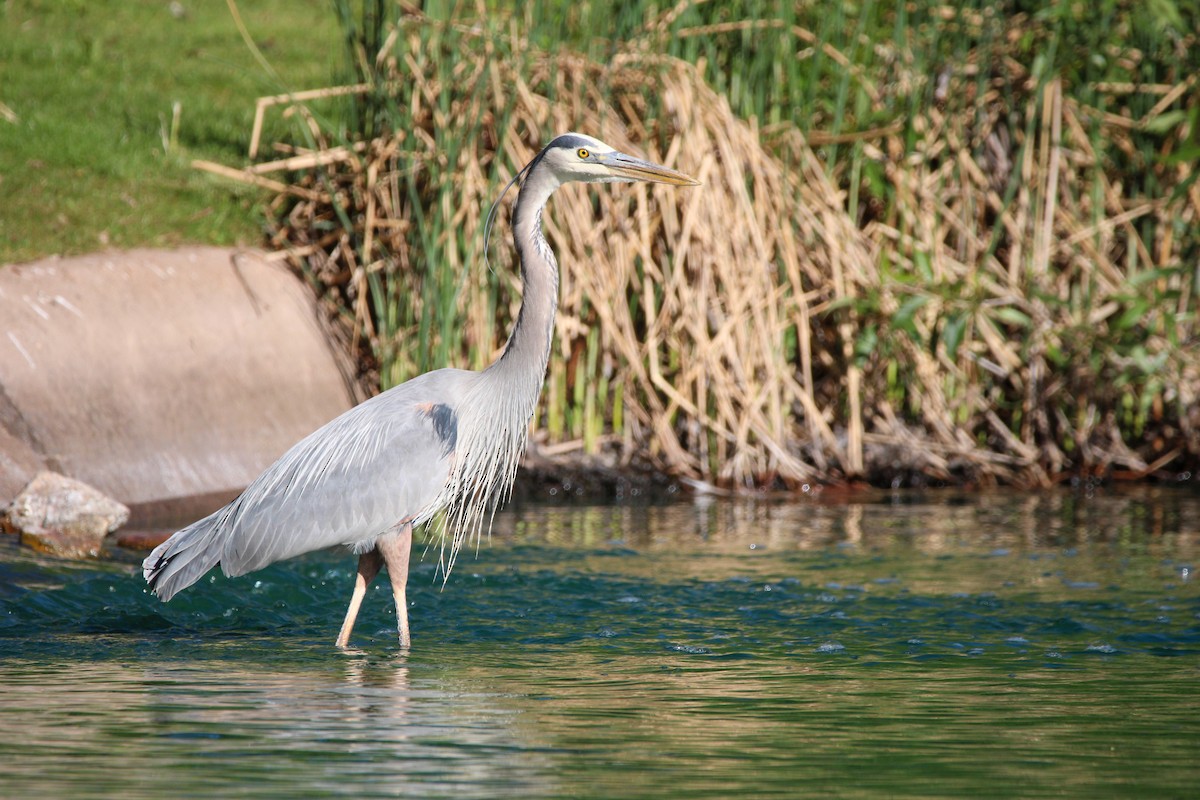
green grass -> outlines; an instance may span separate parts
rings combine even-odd
[[[93,251],[104,247],[169,246],[187,243],[258,244],[262,228],[261,193],[194,170],[189,163],[197,157],[234,165],[244,160],[257,96],[327,84],[341,54],[337,21],[324,0],[260,0],[239,9],[249,31],[280,77],[277,81],[258,64],[243,41],[226,3],[185,1],[177,18],[167,2],[83,2],[79,0],[11,0],[0,5],[0,101],[17,116],[17,122],[0,121],[0,264],[52,255]],[[173,105],[179,103],[178,121],[173,130]]]
[[[1188,414],[1195,369],[1199,235],[1182,211],[1200,173],[1200,104],[1194,82],[1183,94],[1163,94],[1200,72],[1200,0],[1102,0],[1096,4],[1007,2],[813,3],[782,0],[601,4],[538,0],[514,7],[492,2],[480,21],[474,2],[430,0],[421,4],[433,21],[466,21],[467,25],[418,25],[419,47],[400,40],[391,53],[432,59],[420,67],[439,87],[439,120],[426,131],[438,154],[403,184],[395,215],[410,225],[405,240],[378,256],[390,269],[369,273],[374,350],[384,386],[447,362],[481,366],[495,349],[491,320],[510,310],[507,275],[496,271],[466,292],[484,297],[463,325],[463,275],[449,264],[478,262],[479,226],[457,222],[466,164],[477,163],[493,192],[512,167],[493,159],[491,130],[522,129],[511,98],[468,120],[454,112],[462,71],[491,60],[524,77],[532,50],[568,50],[602,64],[630,45],[695,62],[740,118],[757,121],[765,149],[794,169],[788,133],[802,130],[846,203],[835,208],[866,229],[895,231],[849,297],[817,280],[825,313],[811,322],[823,346],[819,399],[843,428],[847,414],[841,376],[852,367],[882,379],[866,389],[918,427],[935,394],[948,417],[982,447],[1004,451],[1007,442],[977,411],[994,411],[1007,431],[1038,451],[1077,452],[1109,439],[1109,427],[1151,461],[1175,447],[1197,454]],[[256,97],[366,78],[398,5],[391,0],[242,0],[244,22],[276,74],[255,60],[225,2],[185,3],[179,18],[165,1],[8,0],[0,5],[0,100],[18,119],[0,122],[0,263],[115,246],[259,243],[264,229],[263,193],[192,169],[194,159],[244,164]],[[601,432],[595,411],[619,397],[610,417],[613,431],[640,400],[629,383],[600,381],[597,341],[577,342],[579,359],[549,376],[547,425],[554,434],[593,442]],[[1080,240],[1098,254],[1073,260],[1076,250],[1035,265],[1036,230],[1047,206],[1048,87],[1059,85],[1088,144],[1072,138],[1062,154],[1068,167],[1054,197],[1062,214],[1045,241],[1054,241],[1148,202],[1165,210]],[[324,137],[333,142],[416,128],[411,79],[399,87],[319,107]],[[936,183],[953,209],[939,210],[899,188],[904,179]],[[988,206],[957,154],[994,176],[1001,209]],[[976,361],[1006,348],[1019,357],[1011,376],[989,376]],[[644,121],[664,117],[651,77],[635,102]],[[275,110],[262,141],[304,141]],[[339,218],[314,221],[314,234],[350,227],[356,207],[338,206]],[[970,239],[955,234],[960,219],[987,248],[951,269]],[[551,74],[533,87],[551,103],[567,104]],[[781,333],[780,346],[798,366],[799,328]],[[1013,286],[987,275],[991,263],[1012,267]],[[364,243],[346,230],[341,250],[354,254]],[[941,365],[918,381],[918,355]],[[1000,141],[1008,165],[990,162],[994,141]],[[998,225],[997,217],[1016,214],[1020,224]],[[843,320],[853,352],[840,347]],[[1019,168],[1028,153],[1033,180]],[[341,287],[347,299],[366,287]]]

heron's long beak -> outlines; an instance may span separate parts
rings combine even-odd
[[[601,163],[611,171],[615,177],[638,181],[647,181],[674,185],[689,186],[700,185],[699,181],[685,174],[654,163],[639,159],[617,152],[612,152],[603,157]]]

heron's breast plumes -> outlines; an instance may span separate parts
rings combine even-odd
[[[483,535],[485,522],[489,527],[496,509],[509,499],[518,467],[526,447],[529,422],[536,408],[545,368],[544,362],[535,381],[527,380],[514,385],[511,375],[500,368],[502,361],[479,375],[479,380],[462,403],[458,415],[449,477],[438,503],[445,511],[441,524],[441,543],[440,566],[444,577],[448,577],[462,545]]]

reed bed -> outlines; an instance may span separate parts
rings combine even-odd
[[[1200,368],[1195,293],[1200,193],[1187,160],[1153,162],[1154,190],[1123,184],[1112,153],[1145,154],[1144,132],[1160,130],[1157,155],[1185,146],[1195,134],[1195,73],[1151,86],[1100,86],[1092,93],[1111,100],[1103,111],[1065,90],[1062,75],[1029,73],[1017,60],[968,51],[954,69],[926,70],[896,49],[882,82],[830,39],[785,17],[714,22],[694,19],[697,4],[681,3],[599,58],[578,50],[542,50],[507,30],[410,14],[392,26],[378,24],[383,4],[372,9],[371,37],[348,25],[356,78],[323,94],[354,97],[355,137],[322,119],[313,104],[321,96],[264,98],[259,115],[279,105],[305,122],[306,147],[276,145],[277,158],[227,173],[273,189],[271,244],[303,270],[325,302],[339,338],[360,360],[368,392],[445,364],[481,368],[498,353],[519,305],[520,290],[506,224],[496,226],[486,267],[482,219],[500,187],[556,133],[579,129],[697,176],[705,185],[692,190],[645,186],[563,189],[551,204],[544,223],[563,270],[556,343],[533,441],[543,454],[574,453],[611,465],[642,461],[674,474],[721,486],[802,488],[818,482],[862,478],[885,483],[937,480],[1046,484],[1072,475],[1159,474],[1200,464]],[[826,131],[815,131],[775,113],[764,128],[745,114],[746,88],[731,87],[725,61],[660,55],[709,37],[775,37],[840,76]],[[985,27],[987,22],[944,10],[946,24]],[[1135,117],[1130,96],[1155,98]]]

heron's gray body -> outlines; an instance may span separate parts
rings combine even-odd
[[[445,369],[420,375],[354,407],[296,444],[255,480],[234,502],[177,533],[154,553],[174,555],[155,580],[155,593],[165,601],[219,564],[227,576],[242,575],[287,558],[341,544],[361,553],[373,548],[377,537],[404,519],[419,524],[436,514],[435,504],[448,478],[459,426],[458,403],[480,379],[483,373]]]
[[[263,473],[232,503],[174,534],[145,558],[142,571],[152,590],[165,601],[219,565],[227,576],[239,576],[286,558],[343,544],[360,554],[358,579],[338,644],[346,644],[365,589],[383,564],[387,564],[396,599],[401,642],[407,646],[407,608],[404,597],[412,530],[445,510],[442,569],[448,574],[459,548],[509,494],[540,392],[551,347],[558,292],[558,266],[541,230],[541,212],[552,193],[567,179],[590,182],[648,180],[685,185],[696,182],[680,173],[623,155],[596,140],[577,134],[556,137],[518,176],[523,179],[511,222],[525,288],[519,317],[500,358],[482,373],[445,368],[418,376],[351,409],[295,445]]]

